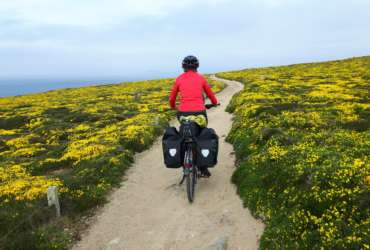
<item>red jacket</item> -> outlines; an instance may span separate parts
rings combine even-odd
[[[180,104],[177,108],[178,110],[183,112],[196,111],[202,111],[206,109],[204,103],[203,91],[215,106],[218,102],[207,81],[203,76],[198,73],[190,70],[182,74],[177,78],[171,92],[169,100],[171,108],[176,109],[176,98],[179,91],[180,93]]]

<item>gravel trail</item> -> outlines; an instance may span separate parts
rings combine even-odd
[[[231,176],[235,168],[233,150],[232,145],[224,141],[232,125],[232,115],[224,111],[232,96],[243,88],[240,83],[216,78],[225,82],[228,86],[217,95],[222,105],[209,111],[209,127],[214,128],[220,137],[219,162],[215,169],[210,169],[212,177],[208,179],[202,179],[198,182],[194,204],[189,204],[186,194],[185,185],[181,186],[177,185],[181,178],[181,170],[166,169],[163,163],[162,149],[160,140],[156,141],[152,148],[135,156],[135,163],[128,171],[121,187],[113,192],[108,198],[109,202],[102,208],[92,220],[89,228],[82,236],[82,240],[75,245],[73,249],[95,249],[154,250],[193,250],[203,249],[219,238],[227,239],[227,249],[234,250],[241,250],[258,249],[258,240],[264,229],[264,224],[252,217],[248,210],[244,208],[234,186],[230,181]]]

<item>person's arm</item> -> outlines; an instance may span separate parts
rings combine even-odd
[[[177,81],[176,81],[172,88],[172,89],[169,99],[170,107],[173,109],[177,108],[176,107],[176,102],[177,94],[179,90],[179,87]]]
[[[203,88],[206,94],[211,101],[213,105],[217,105],[218,103],[218,101],[213,92],[206,79],[204,79],[203,84]]]

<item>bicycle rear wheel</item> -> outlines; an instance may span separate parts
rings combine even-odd
[[[192,165],[191,170],[186,177],[187,193],[188,199],[191,204],[194,200],[195,192],[195,188],[197,180],[197,170],[195,166],[193,166]]]

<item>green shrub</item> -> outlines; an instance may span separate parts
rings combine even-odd
[[[370,249],[370,167],[369,163],[370,141],[370,121],[369,82],[363,80],[367,77],[370,61],[370,57],[364,57],[346,60],[312,64],[304,64],[221,73],[217,76],[244,82],[244,90],[234,96],[227,109],[236,115],[228,140],[233,143],[236,152],[238,167],[232,178],[245,205],[249,207],[254,215],[263,218],[267,224],[259,246],[263,249]]]
[[[51,91],[44,93],[14,97],[0,98],[0,233],[0,249],[66,249],[70,244],[70,240],[77,237],[78,232],[70,229],[70,234],[64,230],[76,226],[80,214],[106,201],[106,195],[112,187],[118,187],[126,170],[132,163],[134,154],[149,148],[174,116],[168,105],[168,96],[174,79],[164,79],[131,83],[127,83]],[[47,206],[46,191],[51,184],[59,187],[62,210],[62,217],[59,221],[55,219],[55,211]],[[214,91],[220,91],[224,85],[219,82],[211,81]],[[69,218],[74,223],[65,223]]]

